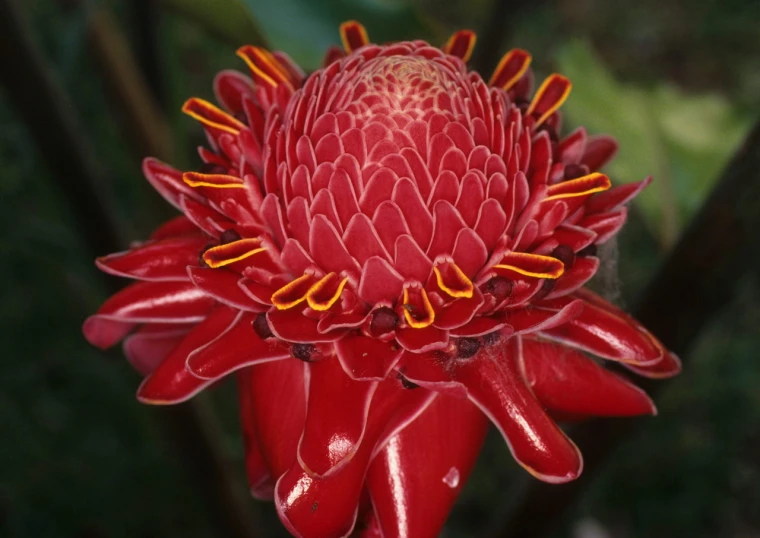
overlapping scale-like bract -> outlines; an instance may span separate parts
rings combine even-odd
[[[679,360],[633,319],[583,287],[599,267],[595,246],[611,238],[625,222],[626,205],[650,180],[615,187],[599,169],[616,153],[616,143],[608,136],[589,136],[582,127],[561,139],[559,108],[570,93],[571,83],[559,74],[548,77],[533,94],[529,53],[513,49],[502,58],[488,82],[466,67],[476,38],[469,30],[457,33],[440,49],[421,41],[372,46],[362,25],[351,21],[340,28],[345,50],[330,49],[323,68],[307,76],[284,54],[246,45],[238,51],[251,76],[225,70],[213,82],[218,104],[191,98],[182,109],[204,126],[210,146],[199,149],[202,166],[183,173],[150,158],[143,164],[147,180],[184,215],[166,223],[146,242],[97,260],[101,270],[140,281],[115,294],[83,325],[86,338],[104,348],[123,340],[125,353],[145,378],[137,394],[140,401],[157,404],[180,403],[229,373],[236,371],[252,495],[273,499],[283,523],[295,536],[436,537],[477,456],[488,419],[498,427],[517,462],[542,481],[565,482],[582,472],[582,455],[552,419],[655,413],[654,405],[641,390],[586,355],[617,361],[640,375],[666,377],[679,372]]]

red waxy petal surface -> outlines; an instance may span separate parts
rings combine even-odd
[[[522,342],[522,367],[527,382],[538,400],[549,411],[577,415],[608,416],[629,416],[656,413],[656,409],[650,398],[640,389],[622,377],[605,369],[597,363],[575,350],[555,344],[524,338]]]
[[[393,437],[373,461],[367,477],[367,484],[383,538],[433,538],[439,535],[448,514],[474,465],[485,437],[488,422],[485,416],[467,400],[439,395],[419,418]]]
[[[514,355],[519,353],[517,337],[509,341],[510,345],[491,347],[497,353],[483,353],[458,368],[456,372],[457,379],[466,386],[469,398],[492,420],[504,437],[515,459],[528,471],[541,480],[554,483],[563,483],[574,479],[582,472],[582,457],[575,444],[571,442],[546,413],[525,384],[514,360]]]

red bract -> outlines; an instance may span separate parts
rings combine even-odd
[[[583,127],[560,139],[558,109],[570,92],[570,81],[552,74],[531,97],[530,55],[518,49],[505,54],[488,83],[465,66],[476,37],[468,31],[456,33],[441,50],[421,41],[371,46],[361,25],[350,21],[341,27],[345,51],[330,50],[323,68],[307,77],[286,55],[248,46],[238,50],[253,78],[228,70],[217,75],[214,87],[221,108],[200,99],[189,99],[183,110],[204,125],[211,149],[200,148],[200,170],[183,173],[153,159],[144,161],[146,178],[184,215],[161,226],[147,242],[97,261],[104,271],[140,280],[109,299],[83,326],[92,344],[106,348],[124,339],[125,354],[146,377],[137,394],[142,402],[157,404],[180,403],[227,374],[237,372],[252,494],[273,501],[283,522],[295,536],[322,538],[356,535],[417,538],[437,535],[480,450],[488,419],[498,427],[517,462],[540,480],[559,483],[575,479],[582,470],[582,455],[551,418],[655,413],[654,405],[642,391],[586,355],[620,362],[642,376],[661,377],[676,374],[680,363],[652,335],[617,308],[582,287],[600,266],[594,248],[615,234],[626,219],[625,205],[648,181],[612,188],[607,176],[596,171],[615,154],[616,143],[607,136],[588,137]]]

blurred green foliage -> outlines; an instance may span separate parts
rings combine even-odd
[[[68,178],[48,169],[9,103],[0,99],[0,158],[4,165],[0,182],[0,277],[4,283],[0,311],[4,351],[0,364],[0,423],[3,429],[0,465],[0,536],[12,538],[218,536],[207,506],[179,464],[151,410],[136,403],[132,397],[139,380],[116,351],[105,354],[88,347],[78,331],[83,320],[106,295],[74,214],[62,201],[59,185]],[[504,50],[514,45],[529,48],[541,73],[553,67],[573,78],[574,90],[565,107],[567,128],[585,124],[591,133],[609,132],[621,141],[621,153],[609,170],[615,181],[628,182],[652,174],[657,180],[640,202],[620,240],[620,278],[611,285],[622,288],[622,304],[630,304],[655,269],[663,251],[693,214],[748,126],[760,113],[756,90],[760,87],[760,51],[748,45],[757,35],[756,1],[688,2],[681,0],[646,0],[639,3],[558,0],[525,14],[516,9],[504,23]],[[578,518],[594,518],[615,537],[758,535],[760,494],[760,416],[757,325],[760,321],[760,289],[749,281],[732,305],[704,335],[687,368],[659,400],[660,415],[621,451],[559,535],[576,536]],[[457,26],[482,27],[489,17],[489,2],[463,0],[441,3],[430,0],[277,0],[164,0],[173,10],[160,13],[159,45],[167,90],[168,114],[183,153],[177,160],[181,168],[197,161],[191,149],[203,139],[196,125],[178,112],[182,101],[191,94],[209,98],[212,76],[219,69],[243,66],[234,56],[235,46],[264,37],[308,68],[316,68],[327,46],[340,43],[336,26],[345,19],[362,19],[375,41],[426,37],[439,44]],[[86,9],[64,10],[55,1],[31,0],[22,4],[32,15],[38,41],[74,100],[96,154],[109,170],[109,186],[119,203],[112,209],[130,237],[141,238],[170,211],[156,208],[158,198],[140,177],[139,156],[131,152],[92,63],[86,39]],[[446,536],[475,536],[523,478],[498,436],[493,435],[447,529]],[[228,433],[223,444],[242,473],[241,453],[234,412],[222,386],[215,398]],[[119,14],[127,32],[135,31],[131,1],[102,1]],[[284,535],[268,505],[264,536]]]
[[[587,126],[590,132],[603,132],[613,134],[620,144],[619,154],[609,166],[613,179],[624,183],[652,175],[656,181],[635,200],[651,230],[665,247],[673,244],[679,232],[702,202],[730,156],[750,127],[753,118],[742,114],[729,102],[729,97],[716,93],[692,94],[664,82],[650,88],[618,82],[606,69],[587,44],[579,41],[571,41],[559,51],[557,58],[558,70],[574,81],[573,92],[563,109],[570,124]]]

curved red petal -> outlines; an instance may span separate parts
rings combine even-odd
[[[580,475],[583,465],[581,455],[577,447],[557,426],[547,414],[525,384],[513,357],[519,353],[519,338],[512,338],[504,345],[490,347],[487,353],[483,352],[456,370],[456,378],[466,386],[469,399],[482,410],[500,430],[517,462],[535,477],[547,482],[562,483],[575,479]]]
[[[249,371],[242,370],[237,376],[239,410],[244,448],[244,460],[250,491],[253,497],[262,500],[271,500],[273,497],[275,480],[273,480],[263,454],[260,447],[256,432],[256,420],[254,402],[250,397],[251,391],[251,376]]]
[[[355,451],[365,432],[366,422],[370,406],[378,384],[370,381],[356,381],[348,376],[337,359],[332,356],[309,365],[308,409],[305,429],[298,448],[299,460],[314,475],[320,476],[334,471],[336,467],[349,460]]]
[[[600,169],[614,157],[618,149],[618,145],[615,139],[607,135],[597,135],[589,137],[584,154],[581,160],[581,164],[588,166],[589,170],[594,171]]]
[[[633,364],[639,366],[649,366],[660,362],[665,354],[661,344],[635,320],[616,307],[589,291],[582,289],[570,296],[557,300],[562,302],[580,299],[584,302],[583,309],[576,318],[563,325],[541,331],[549,338],[604,358]]]
[[[83,326],[83,333],[89,342],[101,348],[109,347],[123,338],[133,327],[135,323],[192,323],[202,321],[214,304],[213,299],[191,284],[176,282],[138,282],[123,289],[109,298],[101,307],[95,315],[88,317]]]
[[[197,226],[184,215],[180,215],[166,222],[157,228],[150,236],[150,240],[154,240],[157,241],[174,237],[179,237],[189,235],[197,235],[201,233]]]
[[[172,238],[156,241],[151,241],[127,251],[112,254],[96,259],[96,265],[103,271],[114,275],[142,280],[161,281],[188,281],[187,266],[198,264],[200,255],[209,242],[209,238],[197,235]]]
[[[190,330],[189,326],[164,327],[160,325],[144,325],[132,334],[124,339],[123,346],[124,353],[128,360],[137,371],[143,375],[147,375],[153,371],[185,337]]]
[[[662,359],[653,365],[643,366],[632,364],[624,364],[624,366],[633,372],[644,377],[659,379],[663,379],[672,377],[680,373],[682,368],[681,362],[678,356],[671,352],[667,352]]]
[[[364,435],[354,454],[341,466],[325,476],[317,477],[299,465],[294,465],[278,480],[275,490],[275,505],[282,521],[294,536],[306,538],[340,538],[350,533],[356,521],[357,511],[367,469],[371,458],[378,446],[383,444],[384,439],[395,434],[423,411],[431,402],[432,394],[426,390],[404,390],[396,380],[387,380],[381,384],[370,410]]]
[[[656,408],[646,393],[622,377],[606,369],[577,351],[557,344],[524,338],[522,348],[522,368],[526,381],[541,404],[549,411],[575,415],[608,416],[632,416],[646,414],[656,414]]]
[[[137,390],[137,399],[144,403],[155,404],[173,404],[185,401],[210,384],[212,381],[200,379],[188,372],[185,365],[188,356],[196,349],[206,344],[214,339],[235,320],[237,312],[224,306],[219,306],[202,322],[197,325],[153,372],[143,382]]]
[[[238,369],[266,362],[281,360],[291,357],[288,347],[273,339],[263,340],[257,335],[252,326],[255,316],[241,311],[232,323],[211,342],[193,351],[187,358],[186,367],[190,373],[199,378],[209,380],[216,380]]]
[[[385,378],[395,366],[404,350],[393,342],[386,342],[359,334],[350,334],[336,341],[335,346],[337,356],[346,374],[354,380],[372,380],[379,381]]]
[[[295,359],[291,359],[260,364],[244,370],[239,374],[249,376],[250,390],[246,393],[249,403],[257,441],[263,458],[273,477],[279,477],[296,462],[296,453],[299,440],[304,427],[306,414],[306,396],[305,363]]]
[[[367,477],[367,484],[383,538],[433,538],[438,536],[449,512],[472,470],[487,432],[488,419],[468,400],[438,395],[428,408],[412,423],[392,438],[372,462]]]
[[[187,274],[194,285],[216,300],[232,307],[253,312],[263,312],[268,308],[252,298],[240,285],[241,278],[239,274],[224,268],[213,269],[206,267],[191,267],[187,269]]]

